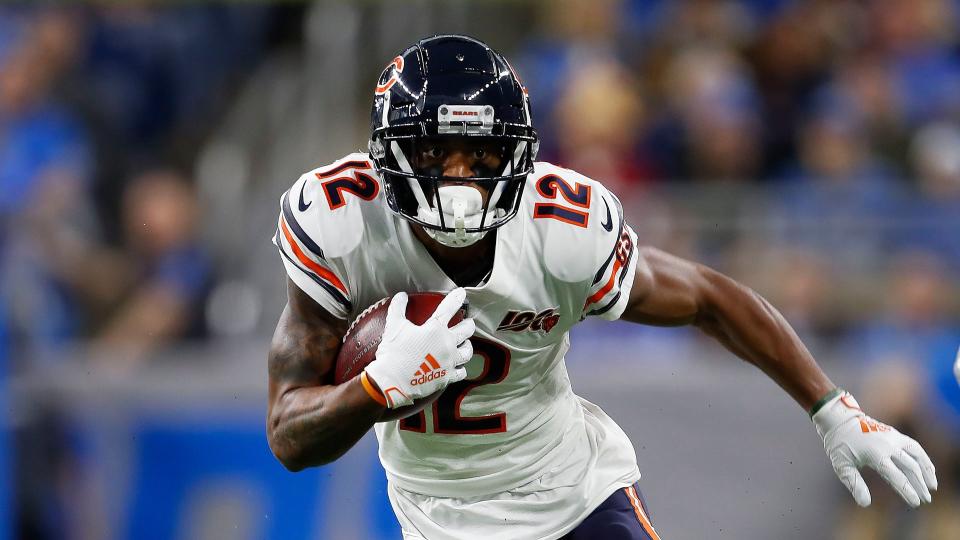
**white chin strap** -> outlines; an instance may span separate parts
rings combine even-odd
[[[483,201],[481,193],[473,187],[460,185],[439,186],[438,193],[441,206],[443,210],[443,224],[448,228],[454,228],[448,232],[424,227],[429,236],[444,246],[453,247],[464,247],[474,244],[485,236],[488,231],[472,232],[467,232],[466,229],[479,227],[483,216]],[[421,204],[418,210],[418,218],[424,222],[436,225],[441,225],[439,212],[434,208]],[[505,213],[502,209],[491,209],[487,216],[489,220],[494,221]]]

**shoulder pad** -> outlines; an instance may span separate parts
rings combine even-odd
[[[574,171],[539,161],[526,185],[524,210],[532,219],[534,228],[541,241],[544,261],[547,271],[556,278],[568,282],[581,282],[592,278],[612,250],[620,235],[623,219],[621,206],[618,199],[599,182]]]
[[[281,198],[282,217],[291,232],[305,246],[321,258],[332,257],[341,257],[355,249],[361,242],[364,236],[378,222],[376,214],[383,214],[379,204],[361,204],[367,201],[376,201],[382,197],[381,182],[366,154],[355,153],[324,167],[317,168],[302,175]]]

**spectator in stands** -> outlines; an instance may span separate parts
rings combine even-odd
[[[817,107],[806,122],[800,135],[800,160],[784,174],[785,182],[778,191],[781,201],[772,214],[789,223],[781,240],[791,244],[805,246],[830,255],[835,265],[850,271],[869,273],[886,248],[884,237],[876,231],[900,211],[903,204],[904,189],[888,166],[872,154],[868,146],[861,119],[852,112],[833,103],[826,103]]]
[[[646,14],[646,23],[641,22],[645,31],[650,33],[658,46],[667,46],[673,49],[682,49],[692,46],[704,46],[712,48],[734,48],[743,46],[752,38],[755,30],[755,20],[752,12],[744,3],[733,0],[674,0],[658,2]],[[641,3],[635,0],[634,4]]]
[[[597,64],[604,65],[610,62],[619,62],[618,40],[622,0],[564,0],[542,3],[538,20],[540,27],[534,37],[527,42],[517,56],[517,67],[522,81],[537,99],[532,100],[533,116],[540,119],[540,131],[559,133],[554,125],[552,111],[559,107],[557,102],[563,88],[574,78],[581,66]],[[559,141],[544,136],[541,143],[541,156],[549,161],[560,152],[555,146]]]
[[[97,203],[112,239],[120,236],[118,199],[114,194],[122,192],[130,175],[141,163],[158,161],[188,168],[218,119],[231,103],[239,81],[253,71],[252,66],[262,52],[273,17],[274,7],[266,3],[247,3],[228,5],[213,3],[158,4],[138,1],[99,3],[85,8],[86,32],[78,54],[80,65],[72,77],[69,92],[88,118],[99,161]]]
[[[862,123],[866,146],[879,157],[892,164],[902,165],[906,158],[905,152],[909,145],[904,100],[896,85],[889,65],[878,54],[866,53],[848,58],[838,63],[827,81],[817,92],[820,99],[848,111]]]
[[[867,3],[871,34],[866,38],[886,59],[898,92],[903,97],[907,119],[913,126],[947,116],[960,114],[960,58],[955,51],[960,35],[958,31],[956,4],[948,0],[893,0]]]
[[[754,110],[756,106],[756,95],[749,69],[731,50],[696,47],[679,51],[672,60],[667,77],[665,91],[670,116],[664,119],[671,127],[660,126],[661,132],[676,132],[679,145],[664,150],[678,155],[683,161],[678,170],[674,170],[673,179],[690,179],[704,181],[730,180],[739,181],[752,180],[758,171],[760,156],[759,125]]]
[[[944,257],[954,271],[960,271],[960,216],[960,127],[950,122],[934,122],[916,131],[910,146],[911,177],[915,180],[916,191],[909,207],[901,216],[894,234],[894,244],[901,249],[910,247],[930,249]]]
[[[192,133],[206,124],[218,110],[227,84],[238,69],[243,68],[260,52],[269,22],[268,6],[169,5],[159,6],[141,2],[103,4],[95,8],[85,52],[83,81],[104,130],[126,145],[147,153],[149,145],[164,145],[172,132]]]
[[[793,2],[788,0],[782,8],[769,15],[769,21],[756,30],[756,37],[746,45],[746,58],[752,66],[758,91],[759,111],[763,125],[763,172],[767,179],[786,164],[796,160],[796,135],[809,106],[810,98],[822,80],[828,68],[830,49],[825,30],[838,27],[849,33],[850,21],[844,20],[839,25],[831,19],[842,17],[847,10],[839,1],[833,4],[840,9],[824,10],[822,2]],[[830,13],[833,17],[824,17]]]
[[[943,261],[935,253],[916,251],[899,253],[889,264],[889,278],[881,289],[885,291],[882,314],[874,319],[866,318],[862,326],[851,338],[844,357],[868,365],[869,369],[857,370],[865,375],[861,397],[865,407],[878,408],[889,421],[903,427],[905,432],[928,442],[931,457],[946,478],[956,478],[960,470],[960,455],[957,451],[960,432],[960,394],[952,375],[952,363],[960,338],[960,332],[949,315],[958,308],[953,300],[957,290]],[[945,502],[917,512],[904,513],[895,500],[877,491],[870,509],[853,511],[841,520],[842,538],[885,539],[914,538],[922,540],[937,540],[956,537],[960,530],[960,516],[954,510],[960,496],[953,481],[942,482],[938,495]],[[943,382],[948,378],[952,381],[948,388]],[[922,420],[937,417],[937,423]]]
[[[650,163],[641,153],[641,140],[644,129],[645,108],[639,90],[639,82],[616,62],[586,64],[572,74],[568,84],[563,87],[554,115],[559,153],[555,160],[560,164],[602,181],[611,189],[625,199],[639,183],[652,179],[655,175]]]
[[[124,299],[97,336],[95,342],[97,352],[119,369],[134,367],[148,359],[150,353],[179,340],[202,337],[204,301],[211,281],[211,266],[198,234],[199,205],[192,187],[182,175],[169,170],[151,170],[134,178],[130,183],[123,200],[123,218],[128,249],[136,257],[132,260],[134,280],[125,287]]]
[[[76,337],[82,330],[82,311],[71,269],[50,248],[49,238],[70,237],[89,241],[97,236],[97,220],[90,203],[90,185],[93,165],[85,129],[71,111],[55,99],[51,92],[70,63],[69,54],[75,35],[68,21],[57,11],[25,12],[4,10],[0,15],[3,34],[0,48],[0,171],[0,278],[4,308],[9,314],[12,338],[25,350],[38,352]]]

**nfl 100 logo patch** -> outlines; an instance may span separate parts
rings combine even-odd
[[[538,312],[513,310],[508,311],[497,328],[497,331],[508,331],[520,333],[526,331],[549,333],[556,325],[559,322],[560,316],[558,312],[559,307],[553,307]]]

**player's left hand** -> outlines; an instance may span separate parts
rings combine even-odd
[[[954,374],[957,381],[960,385],[960,347],[958,350],[954,366]]]
[[[934,466],[924,450],[915,440],[900,433],[895,429],[865,415],[851,394],[844,392],[829,401],[812,417],[837,476],[852,494],[857,504],[863,507],[870,505],[871,495],[858,468],[866,466],[875,469],[911,507],[917,507],[923,502],[929,503],[933,500],[930,491],[938,489]]]

